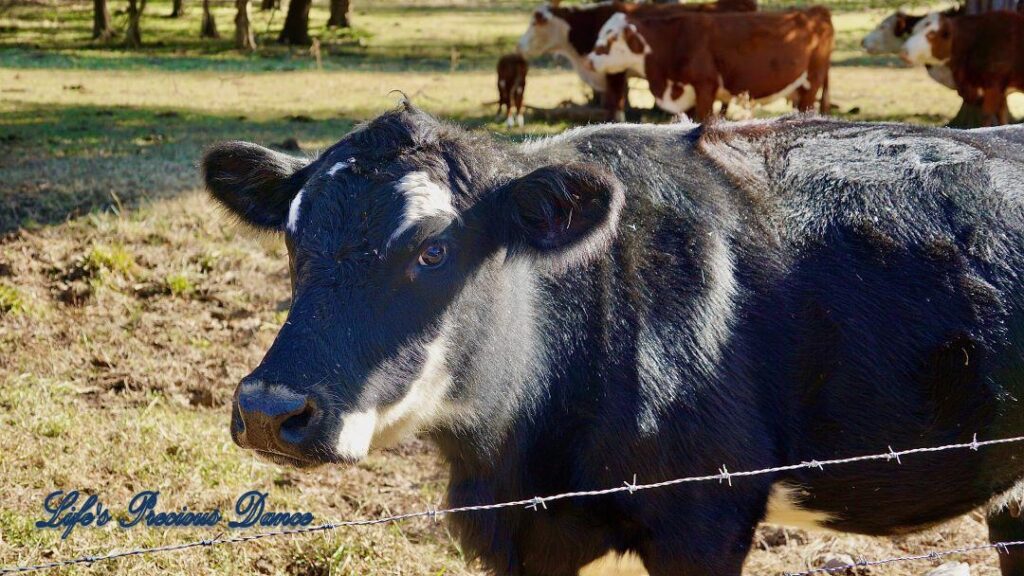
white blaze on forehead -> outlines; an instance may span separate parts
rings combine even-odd
[[[942,15],[938,12],[932,12],[915,25],[912,36],[902,45],[901,57],[913,65],[940,64],[944,62],[936,58],[933,52],[931,43],[928,37],[929,33],[937,33],[940,29]]]
[[[297,229],[297,224],[300,214],[300,208],[304,192],[304,187],[296,195],[290,203],[286,228],[290,233],[295,233]]]
[[[396,184],[397,191],[403,196],[405,201],[404,212],[400,224],[390,236],[389,243],[398,237],[422,219],[434,216],[447,215],[453,218],[457,218],[457,213],[452,204],[452,197],[450,191],[446,188],[433,181],[427,173],[420,171],[405,174]]]
[[[368,454],[378,418],[376,409],[371,409],[366,411],[350,413],[343,416],[341,429],[335,444],[335,450],[338,455],[346,459],[356,460],[361,459]]]

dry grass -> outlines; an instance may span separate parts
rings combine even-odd
[[[32,10],[55,9],[55,3],[13,9],[0,16],[0,25],[14,28],[0,48],[0,235],[0,326],[0,566],[213,536],[207,531],[81,529],[63,542],[54,532],[34,529],[44,495],[54,489],[93,489],[117,510],[135,490],[162,489],[165,509],[227,507],[238,494],[251,489],[268,491],[274,508],[312,510],[319,520],[362,517],[420,509],[440,503],[446,476],[433,450],[419,441],[356,466],[299,473],[258,462],[233,446],[227,433],[228,405],[234,384],[261,359],[287,308],[287,275],[282,247],[276,239],[255,240],[238,234],[200,193],[194,164],[204,146],[218,139],[244,138],[272,145],[294,137],[305,151],[329,145],[354,125],[392,105],[391,89],[402,89],[424,108],[477,128],[498,130],[486,101],[495,99],[490,63],[525,26],[527,7],[507,1],[485,9],[439,10],[426,0],[401,6],[381,1],[359,9],[355,36],[325,38],[327,58],[322,72],[305,52],[266,47],[258,57],[243,57],[218,45],[176,44],[195,25],[198,9],[185,21],[149,19],[151,46],[140,52],[98,49],[82,39],[84,2],[74,2],[59,18]],[[149,574],[158,571],[188,574],[472,574],[442,525],[416,522],[125,561],[67,573]],[[840,39],[831,86],[843,117],[939,124],[956,112],[957,96],[928,80],[923,71],[900,68],[892,59],[867,58],[857,52],[855,42],[884,12],[837,14]],[[970,516],[921,535],[889,540],[764,529],[746,573],[760,575],[814,566],[832,552],[870,559],[984,542],[984,525]],[[581,84],[565,69],[544,61],[531,72],[526,100],[537,107],[586,97]],[[922,575],[934,561],[873,569],[871,575]],[[996,574],[993,554],[968,556],[976,576]],[[536,124],[507,136],[557,132],[565,126]],[[218,11],[222,31],[230,33],[230,9]],[[151,13],[165,12],[166,4],[151,1]],[[257,14],[257,29],[264,30],[269,15]],[[452,47],[459,53],[459,66],[451,72]],[[651,102],[636,90],[638,103]],[[318,7],[313,20],[326,18]]]

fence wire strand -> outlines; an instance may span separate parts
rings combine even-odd
[[[378,518],[332,522],[311,526],[270,531],[230,537],[219,537],[176,544],[127,550],[113,550],[105,554],[84,556],[44,563],[0,568],[0,575],[28,573],[78,565],[87,565],[129,557],[149,555],[230,544],[237,544],[276,537],[332,531],[340,528],[367,526],[399,522],[419,518],[436,519],[441,516],[516,507],[524,507],[534,510],[547,509],[547,503],[567,499],[593,497],[624,493],[634,494],[639,491],[649,490],[690,483],[717,481],[732,486],[732,479],[808,469],[823,470],[825,466],[832,466],[871,461],[896,461],[899,465],[903,456],[966,449],[974,451],[990,446],[1024,442],[1024,436],[978,441],[976,433],[970,442],[895,451],[889,446],[887,452],[842,458],[806,461],[797,464],[743,471],[731,472],[723,465],[716,474],[679,478],[646,484],[638,483],[635,474],[632,482],[626,481],[620,486],[596,490],[577,491],[497,503],[425,510]],[[817,574],[839,573],[856,568],[882,565],[907,561],[931,559],[992,548],[1005,553],[1008,548],[1024,545],[1024,541],[1008,541],[960,548],[924,554],[869,561],[860,561],[849,565],[829,568],[818,568],[802,572],[789,572],[785,576],[811,576]]]

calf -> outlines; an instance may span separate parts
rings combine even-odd
[[[700,14],[680,14],[645,17],[620,13],[611,17],[602,29],[592,52],[586,58],[597,73],[612,74],[626,71],[646,76],[658,106],[671,113],[682,114],[693,106],[697,118],[702,120],[710,116],[715,99],[726,102],[734,95],[747,94],[755,102],[786,98],[794,100],[801,111],[811,110],[820,89],[822,113],[828,113],[828,74],[834,34],[829,11],[821,6],[805,10],[773,13],[704,15]]]
[[[593,47],[601,28],[612,15],[619,13],[641,14],[645,15],[702,12],[735,12],[754,11],[757,7],[756,0],[720,0],[719,2],[691,4],[639,4],[610,1],[570,7],[559,7],[557,2],[544,5],[534,11],[530,25],[518,42],[517,49],[523,55],[531,58],[550,53],[560,55],[567,58],[581,79],[597,92],[604,93],[603,101],[609,120],[624,120],[624,109],[627,98],[628,85],[624,74],[605,75],[596,73],[584,65],[584,57]]]
[[[924,19],[927,15],[911,15],[898,11],[885,18],[862,41],[862,47],[870,54],[876,55],[885,54],[899,54],[905,41],[911,37],[916,26]],[[950,89],[955,89],[951,70],[945,64],[926,64],[925,67],[930,77],[935,81]],[[947,16],[956,17],[963,13],[963,8],[959,6],[942,12]]]
[[[934,11],[918,24],[913,35],[903,46],[901,57],[909,63],[926,64],[946,64],[951,70],[956,89],[965,102],[981,106],[985,125],[1007,124],[1009,117],[1006,96],[1008,91],[1024,89],[1024,14],[1010,11],[999,11],[953,17]]]
[[[1007,130],[978,133],[887,124],[855,124],[804,117],[740,123],[595,126],[520,145],[444,124],[407,104],[356,129],[314,160],[297,159],[248,143],[226,143],[210,149],[202,163],[207,187],[224,207],[255,228],[284,234],[294,294],[287,319],[261,364],[239,384],[233,402],[231,433],[237,443],[277,463],[300,466],[352,462],[419,431],[435,442],[450,465],[449,506],[473,506],[640,482],[778,466],[842,456],[1024,434],[1024,198],[1024,152]],[[875,535],[904,533],[968,512],[1013,487],[1024,474],[1024,450],[1014,443],[972,451],[919,454],[896,462],[864,462],[831,468],[786,470],[719,483],[687,483],[652,491],[553,501],[534,511],[518,506],[450,516],[463,550],[500,575],[569,575],[609,551],[638,554],[652,576],[739,576],[758,521],[771,520]],[[1007,513],[993,512],[992,539],[1024,540],[1024,524]]]
[[[520,54],[509,54],[502,57],[497,64],[497,82],[499,95],[498,114],[499,119],[504,105],[506,114],[506,126],[511,127],[516,124],[521,127],[524,125],[523,102],[528,66],[527,62]],[[516,110],[515,120],[513,120],[513,105]]]

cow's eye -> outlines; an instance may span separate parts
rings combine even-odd
[[[418,264],[425,268],[435,268],[444,263],[447,257],[447,245],[442,242],[436,241],[431,242],[424,246],[420,253],[418,260]]]

